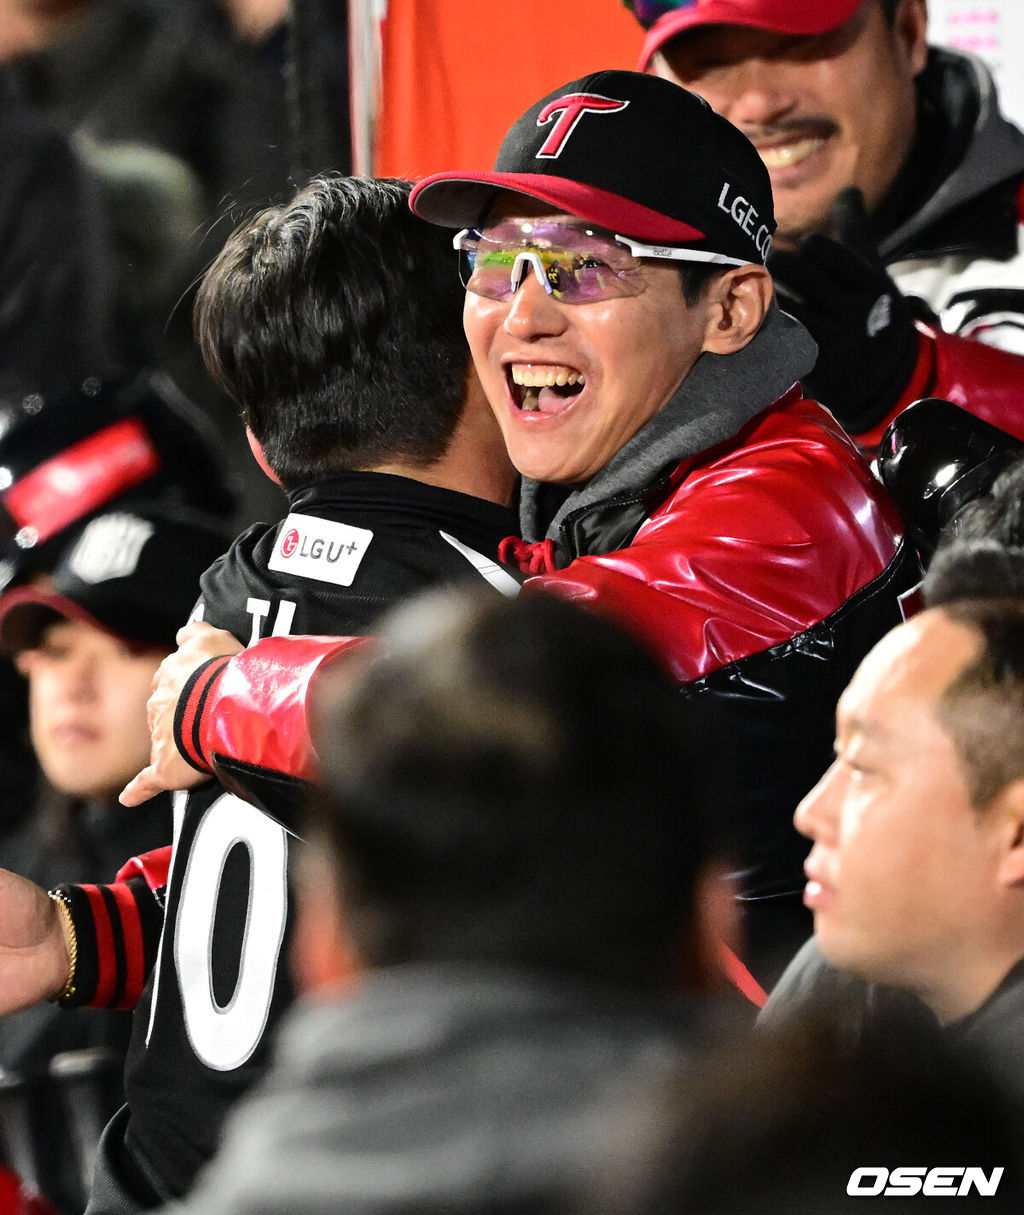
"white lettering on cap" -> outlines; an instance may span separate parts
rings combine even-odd
[[[290,576],[308,578],[345,586],[351,585],[374,534],[371,530],[306,515],[294,513],[289,515],[280,526],[268,568]]]
[[[120,513],[102,516],[87,525],[68,559],[68,569],[83,582],[93,584],[131,575],[136,569],[142,550],[155,529],[149,521],[127,513]]]
[[[731,184],[727,181],[723,183],[718,202],[718,208],[728,215],[745,234],[753,238],[755,247],[764,259],[767,255],[771,240],[771,235],[766,224],[760,222],[760,216],[756,207],[741,194],[735,192]]]

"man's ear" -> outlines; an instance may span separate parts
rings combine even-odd
[[[918,76],[926,65],[928,55],[927,32],[927,0],[901,0],[895,15],[893,26],[901,52],[905,58],[913,78]]]
[[[35,665],[35,657],[38,652],[35,648],[29,648],[18,651],[13,659],[13,663],[19,674],[25,678],[30,676]]]
[[[266,476],[276,484],[281,485],[280,480],[268,463],[264,454],[261,444],[247,425],[246,435],[250,449],[257,463]]]
[[[985,814],[999,814],[1002,833],[1002,850],[998,873],[1000,884],[1007,886],[1024,886],[1024,777],[1008,783],[997,796],[995,803],[985,810]]]
[[[734,353],[746,346],[756,333],[764,319],[773,296],[773,284],[766,267],[751,263],[726,270],[707,285],[703,302],[709,311],[702,350],[725,355]]]

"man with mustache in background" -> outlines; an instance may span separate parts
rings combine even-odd
[[[1018,436],[1024,434],[1024,414],[1018,401],[1024,367],[1024,259],[1020,251],[1020,197],[1024,168],[1024,134],[1000,113],[988,68],[971,56],[926,44],[927,0],[631,0],[630,7],[648,32],[640,67],[696,92],[752,139],[770,171],[779,228],[769,265],[782,306],[807,324],[819,346],[818,363],[804,382],[869,452],[875,450],[887,423],[910,402],[925,396],[946,397]]]

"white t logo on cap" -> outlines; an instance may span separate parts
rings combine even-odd
[[[110,514],[93,521],[87,526],[68,559],[68,569],[82,581],[93,584],[130,575],[135,570],[143,548],[155,529],[150,522],[130,514]]]
[[[556,99],[542,108],[537,118],[537,127],[548,125],[555,115],[559,115],[550,133],[534,158],[559,158],[569,137],[584,113],[613,113],[625,109],[630,102],[588,93],[572,93]]]

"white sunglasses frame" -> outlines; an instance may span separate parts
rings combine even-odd
[[[674,246],[651,245],[617,234],[613,234],[613,239],[626,247],[635,257],[649,257],[667,260],[688,261],[701,263],[740,266],[750,264],[749,259],[738,259],[719,253]],[[474,228],[461,229],[454,237],[452,244],[455,251],[461,251],[460,241],[472,232],[480,232]]]

